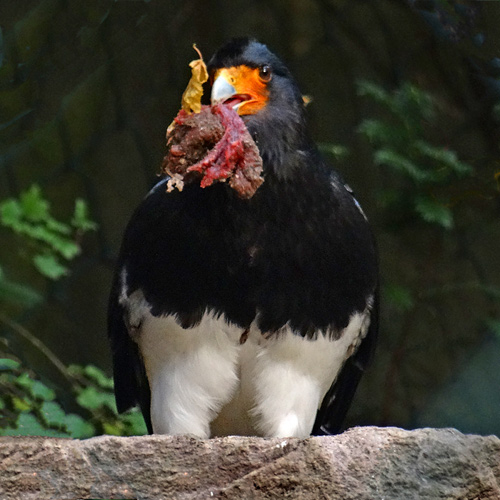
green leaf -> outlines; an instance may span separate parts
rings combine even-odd
[[[42,192],[39,186],[35,184],[20,195],[19,200],[9,199],[0,204],[1,223],[18,234],[30,240],[36,240],[36,250],[40,253],[33,258],[34,266],[46,277],[53,279],[57,279],[67,273],[67,269],[58,261],[56,253],[69,261],[81,252],[80,246],[75,241],[76,231],[84,231],[97,228],[95,224],[88,219],[88,211],[86,203],[81,199],[77,199],[75,203],[75,211],[70,225],[59,221],[50,216],[50,203],[42,197]],[[29,297],[24,294],[20,299],[27,300],[35,296]]]
[[[51,401],[45,401],[42,405],[40,411],[43,418],[46,424],[51,427],[63,427],[65,422],[65,413],[61,407],[57,402]]]
[[[49,217],[49,202],[42,197],[40,187],[34,183],[27,191],[23,192],[20,196],[21,207],[24,215],[28,220],[35,222],[45,220]]]
[[[33,262],[35,266],[40,273],[48,278],[55,280],[60,278],[68,273],[68,269],[60,263],[54,255],[50,254],[38,254],[33,258]]]
[[[102,391],[98,391],[95,387],[87,387],[77,396],[77,402],[83,407],[91,410],[95,410],[105,406],[116,412],[116,409],[114,397],[111,393],[103,393]]]
[[[78,415],[74,414],[70,414],[65,416],[65,426],[68,432],[72,438],[77,439],[83,439],[91,437],[95,435],[96,431],[95,427],[91,424],[83,419]]]
[[[41,382],[37,380],[35,380],[31,389],[32,394],[35,398],[46,401],[51,401],[55,399],[56,395],[54,391]]]
[[[319,150],[323,153],[332,155],[335,159],[343,159],[349,155],[349,149],[344,146],[338,144],[324,143],[318,143]]]
[[[17,377],[16,382],[17,385],[26,389],[30,390],[32,387],[34,383],[34,381],[27,372],[23,373]]]
[[[14,199],[8,199],[0,204],[0,214],[1,220],[3,225],[14,228],[19,222],[22,216],[23,211],[18,201]]]
[[[64,223],[60,222],[55,219],[51,217],[49,218],[48,218],[46,222],[46,226],[49,231],[54,232],[60,233],[64,235],[70,235],[72,230],[70,226]]]
[[[148,431],[142,414],[136,409],[127,413],[121,417],[123,421],[127,424],[128,435],[144,435],[148,433]]]
[[[419,140],[414,142],[415,149],[422,155],[432,159],[441,164],[447,167],[456,173],[462,175],[473,173],[473,170],[471,166],[458,160],[456,152],[439,147],[435,147],[423,141]]]
[[[119,436],[124,434],[124,425],[121,421],[118,421],[114,422],[104,422],[103,425],[103,429],[105,434],[110,435]]]
[[[406,82],[401,88],[395,91],[393,95],[392,110],[399,115],[402,120],[406,122],[410,122],[413,127],[420,128],[420,122],[423,120],[431,120],[434,116],[434,101],[431,95],[412,83]]]
[[[12,403],[15,410],[20,413],[21,412],[30,411],[31,407],[30,403],[26,400],[22,398],[16,396],[12,398]]]
[[[47,236],[46,241],[50,244],[53,249],[64,257],[68,260],[70,260],[80,253],[80,247],[73,241],[69,239],[65,238],[53,233],[49,233]]]
[[[6,429],[0,432],[3,435],[9,435],[11,436],[16,435],[27,436],[31,435],[57,437],[67,437],[67,433],[50,429],[46,429],[32,413],[22,413],[19,417],[17,423],[17,429]]]
[[[430,120],[434,117],[434,104],[432,96],[418,87],[408,82],[403,85],[399,88],[390,93],[378,84],[365,80],[357,81],[357,89],[358,95],[368,97],[387,108],[405,124],[413,128],[420,129],[420,123],[421,119]]]
[[[83,376],[84,372],[84,367],[80,366],[82,365],[71,364],[73,365],[69,365],[67,369],[69,374],[74,377],[79,377]]]
[[[379,149],[374,155],[374,161],[376,165],[386,165],[407,175],[408,177],[417,182],[422,182],[435,180],[434,176],[430,173],[422,169],[406,157],[390,149]]]
[[[416,210],[425,221],[438,224],[447,229],[450,229],[453,225],[453,214],[449,207],[440,202],[429,197],[422,197],[417,198],[415,206]]]
[[[365,80],[360,80],[356,82],[358,96],[366,96],[371,98],[375,101],[382,104],[386,105],[388,107],[392,107],[392,100],[389,93],[384,90],[381,86],[372,82]]]
[[[20,368],[20,363],[12,359],[6,358],[0,358],[0,371],[11,371],[16,370]]]
[[[87,204],[84,199],[79,198],[75,200],[75,208],[73,217],[71,221],[72,225],[76,228],[83,231],[96,230],[98,226],[97,224],[89,219],[88,208]]]
[[[23,305],[29,307],[36,305],[42,301],[42,296],[37,292],[28,286],[12,282],[5,279],[2,271],[0,267],[0,302]]]
[[[106,376],[104,372],[95,366],[93,365],[89,365],[84,367],[83,374],[96,382],[101,388],[108,389],[113,389],[113,382],[112,378]]]
[[[404,142],[409,140],[407,132],[404,127],[391,125],[379,120],[367,119],[362,122],[358,128],[358,131],[367,137],[367,138],[372,144],[383,145],[393,144],[394,145],[402,145]]]

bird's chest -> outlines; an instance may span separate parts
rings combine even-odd
[[[335,245],[327,231],[329,213],[323,213],[312,203],[290,201],[294,197],[260,196],[258,191],[255,200],[231,202],[211,195],[210,199],[188,204],[167,238],[162,237],[155,241],[160,247],[141,257],[149,280],[141,286],[155,314],[175,313],[186,319],[186,324],[196,323],[203,312],[209,310],[225,315],[228,320],[245,328],[260,314],[265,320],[265,327],[273,331],[291,320],[305,330],[308,324],[318,323],[325,328],[330,322],[332,313],[328,312],[329,317],[316,317],[318,311],[332,311],[329,301],[330,292],[335,284],[331,263],[335,258]]]
[[[214,244],[213,253],[214,260],[223,256],[227,265],[227,271],[231,274],[239,272],[248,273],[257,281],[267,278],[267,273],[270,268],[285,270],[307,268],[314,273],[314,268],[321,265],[323,256],[319,254],[320,247],[323,254],[327,253],[331,254],[334,250],[334,246],[325,237],[324,227],[321,220],[309,218],[303,212],[287,208],[270,207],[262,213],[228,219],[228,227],[223,228],[217,237],[214,233],[206,233],[207,242],[223,241],[227,253],[216,255],[218,244]]]

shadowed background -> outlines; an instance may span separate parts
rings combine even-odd
[[[95,364],[110,372],[110,356],[106,336],[107,296],[123,231],[132,211],[155,181],[165,150],[165,130],[180,107],[180,97],[190,75],[188,62],[197,57],[191,46],[195,41],[207,60],[224,41],[234,36],[253,35],[283,58],[311,100],[308,110],[312,133],[335,167],[345,176],[374,226],[380,250],[382,290],[380,340],[375,362],[361,383],[347,424],[389,424],[411,428],[421,426],[454,426],[463,432],[500,433],[500,268],[499,137],[500,106],[500,7],[494,2],[292,0],[240,1],[106,1],[21,0],[0,3],[0,201],[19,194],[34,183],[40,185],[56,217],[67,219],[76,197],[85,198],[98,229],[83,236],[83,253],[70,265],[71,273],[60,281],[45,280],[31,265],[16,234],[0,227],[0,262],[9,279],[26,283],[43,295],[43,302],[28,308],[4,306],[10,316],[49,347],[64,363]],[[423,190],[430,201],[438,197],[444,212],[420,217],[396,195],[421,189],[375,160],[374,147],[358,127],[368,118],[391,122],[391,110],[360,94],[356,82],[368,79],[390,95],[409,82],[434,97],[434,119],[417,122],[427,143],[456,153],[458,159],[472,167],[467,176]],[[51,383],[64,389],[65,381],[41,353],[6,324],[0,324],[5,350],[11,352]]]

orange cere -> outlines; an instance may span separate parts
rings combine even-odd
[[[236,95],[230,99],[235,101],[242,100],[241,104],[237,109],[238,115],[248,115],[256,113],[266,106],[269,95],[269,91],[267,87],[267,81],[260,77],[260,72],[259,68],[254,68],[244,65],[234,67],[218,69],[213,76],[214,80],[221,76],[236,89]]]

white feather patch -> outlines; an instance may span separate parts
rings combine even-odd
[[[127,311],[131,335],[138,344],[144,361],[152,395],[151,414],[154,432],[168,434],[192,434],[205,438],[214,435],[254,435],[288,437],[307,437],[311,432],[316,414],[323,398],[346,361],[366,334],[369,322],[370,304],[363,313],[353,314],[348,325],[336,341],[320,332],[315,340],[309,340],[294,334],[289,327],[284,327],[279,334],[268,338],[260,332],[254,322],[248,332],[227,322],[223,316],[216,317],[213,313],[205,313],[200,323],[193,328],[183,329],[173,316],[154,317],[140,289],[127,296],[126,275],[123,271],[120,301]]]

